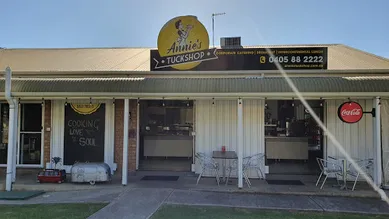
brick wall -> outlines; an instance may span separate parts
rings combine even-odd
[[[45,130],[43,130],[44,132],[44,162],[43,164],[45,167],[46,163],[51,162],[50,151],[50,147],[51,131],[46,131],[46,128],[50,127],[52,131],[51,122],[51,102],[50,100],[46,100],[45,102],[44,121],[44,126]]]
[[[124,100],[115,100],[115,131],[114,160],[117,165],[117,169],[116,174],[121,175],[122,173],[123,149],[123,136],[124,114]],[[129,100],[129,104],[131,115],[131,119],[129,122],[129,129],[128,152],[128,170],[130,174],[136,171],[136,138],[137,120],[136,122],[137,116],[137,100]]]

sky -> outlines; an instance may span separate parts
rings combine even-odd
[[[11,48],[63,48],[116,47],[156,47],[159,30],[169,20],[174,17],[184,15],[196,15],[208,30],[212,43],[212,13],[227,13],[215,18],[215,44],[218,45],[221,37],[241,36],[243,45],[274,45],[297,44],[343,44],[384,57],[389,58],[389,0],[194,0],[68,0],[64,1],[46,0],[0,0],[0,47]]]

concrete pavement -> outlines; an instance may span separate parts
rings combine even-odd
[[[336,212],[360,213],[367,214],[389,214],[389,207],[383,202],[378,199],[362,198],[329,197],[288,195],[244,194],[216,192],[194,191],[189,190],[154,188],[134,188],[126,191],[107,206],[90,217],[90,219],[100,219],[111,218],[115,214],[114,218],[121,219],[129,218],[138,219],[142,219],[149,218],[161,206],[167,204],[187,205],[210,206],[238,207],[243,208],[295,210],[301,211]]]
[[[331,197],[321,196],[266,194],[248,194],[214,191],[198,191],[187,189],[161,188],[145,188],[122,187],[118,188],[109,188],[98,190],[97,189],[81,191],[55,192],[45,193],[44,195],[23,201],[0,201],[0,204],[38,204],[51,203],[109,203],[108,205],[88,218],[93,219],[101,219],[108,218],[123,219],[121,218],[142,219],[149,218],[160,206],[168,204],[181,205],[216,206],[248,208],[263,209],[276,209],[327,212],[342,212],[372,214],[389,214],[389,206],[384,202],[379,199],[371,198]]]

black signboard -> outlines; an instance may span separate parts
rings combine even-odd
[[[105,104],[101,104],[97,110],[89,114],[83,114],[76,112],[72,106],[69,104],[65,106],[64,149],[64,165],[72,165],[76,162],[104,162],[104,144],[105,122]]]
[[[271,57],[265,48],[252,48],[230,49],[219,49],[215,52],[217,57],[218,58],[214,59],[203,61],[197,66],[189,70],[198,71],[209,71],[232,70],[277,70],[277,66],[274,64],[277,62],[286,70],[298,70],[321,69],[327,69],[327,47],[302,47],[292,48],[269,48],[275,56]],[[159,56],[158,50],[151,50],[151,60],[150,71],[178,71],[171,67],[161,67],[157,64],[164,59]]]

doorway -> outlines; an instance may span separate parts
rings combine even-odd
[[[140,123],[139,166],[138,170],[159,171],[183,171],[187,172],[191,171],[193,152],[193,144],[194,138],[192,134],[194,121],[193,101],[189,100],[184,101],[178,100],[144,100],[139,102],[140,116]]]
[[[265,143],[266,165],[269,166],[269,174],[284,175],[316,175],[320,170],[315,158],[323,158],[323,135],[322,131],[309,112],[300,101],[292,100],[268,100],[265,104]],[[323,122],[324,115],[324,102],[321,100],[309,100],[308,103]]]

